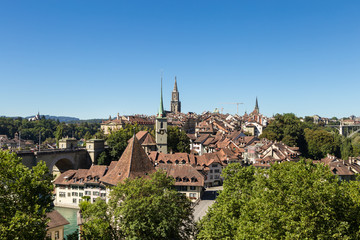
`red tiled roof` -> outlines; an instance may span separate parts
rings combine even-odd
[[[151,162],[149,158],[141,146],[139,142],[136,137],[133,137],[131,141],[128,145],[121,157],[117,162],[113,169],[109,170],[105,176],[100,179],[103,182],[111,185],[115,185],[120,182],[123,182],[125,179],[130,178],[145,177],[155,172],[155,168]]]
[[[173,164],[159,164],[156,169],[161,169],[165,171],[166,171],[167,175],[173,177],[175,180],[175,186],[204,186],[204,179],[205,181],[204,175],[203,175],[195,168],[188,164],[183,164],[179,165]]]
[[[47,229],[49,229],[62,226],[69,224],[69,223],[58,211],[54,210],[46,214],[47,218],[51,219],[47,225]]]

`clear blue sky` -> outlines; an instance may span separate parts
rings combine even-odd
[[[299,116],[318,114],[325,117],[360,115],[359,99],[360,77],[360,0],[354,0],[261,0],[234,1],[196,0],[132,1],[58,0],[1,0],[0,5],[0,66],[1,100],[0,115],[11,116],[28,116],[36,113],[78,117],[82,119],[106,118],[110,115],[142,113],[156,114],[159,104],[161,71],[164,77],[164,105],[168,110],[175,77],[177,76],[183,112],[199,112],[224,107],[224,112],[236,113],[236,105],[221,105],[228,102],[243,102],[239,109],[241,113],[253,111],[256,95],[259,100],[260,112],[268,116],[278,113],[292,112]]]

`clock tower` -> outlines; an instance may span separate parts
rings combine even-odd
[[[164,110],[163,103],[162,84],[162,78],[161,81],[161,94],[160,105],[158,113],[156,117],[156,141],[157,151],[163,153],[167,154],[168,153],[167,146],[167,121],[166,114]]]

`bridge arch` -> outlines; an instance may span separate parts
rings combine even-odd
[[[59,157],[54,159],[51,163],[49,167],[49,171],[52,172],[55,170],[56,171],[60,171],[58,172],[62,173],[70,169],[75,169],[76,164],[73,158],[63,157],[65,156],[59,156]]]

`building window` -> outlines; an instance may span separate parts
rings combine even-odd
[[[83,193],[80,192],[79,195],[79,197],[83,197]]]
[[[215,175],[214,177],[215,179],[219,179],[221,177],[219,175]]]
[[[94,191],[93,194],[93,196],[99,196],[99,192]]]
[[[218,165],[216,164],[212,164],[212,167],[216,168]]]
[[[70,191],[69,193],[68,191],[67,196],[70,197],[71,195]]]
[[[106,197],[106,193],[101,193],[100,196],[102,197]]]
[[[220,169],[215,169],[214,171],[215,173],[219,173],[220,171]]]
[[[210,170],[210,173],[213,173],[213,170]]]
[[[96,198],[93,198],[93,204],[96,200]]]
[[[59,239],[60,238],[59,233],[59,231],[56,231],[55,234],[55,239]]]
[[[196,186],[190,186],[190,190],[196,190]]]
[[[92,195],[91,194],[91,191],[85,191],[85,195],[88,196]]]
[[[75,198],[73,198],[73,203],[77,203],[77,199]]]
[[[213,177],[214,176],[210,175],[210,179],[213,179]]]
[[[65,197],[66,196],[65,192],[59,192],[59,197]]]
[[[72,196],[78,196],[78,192],[72,192]]]
[[[190,195],[190,198],[196,198],[196,193],[190,193],[189,197]]]
[[[187,186],[180,186],[180,191],[187,191]]]

